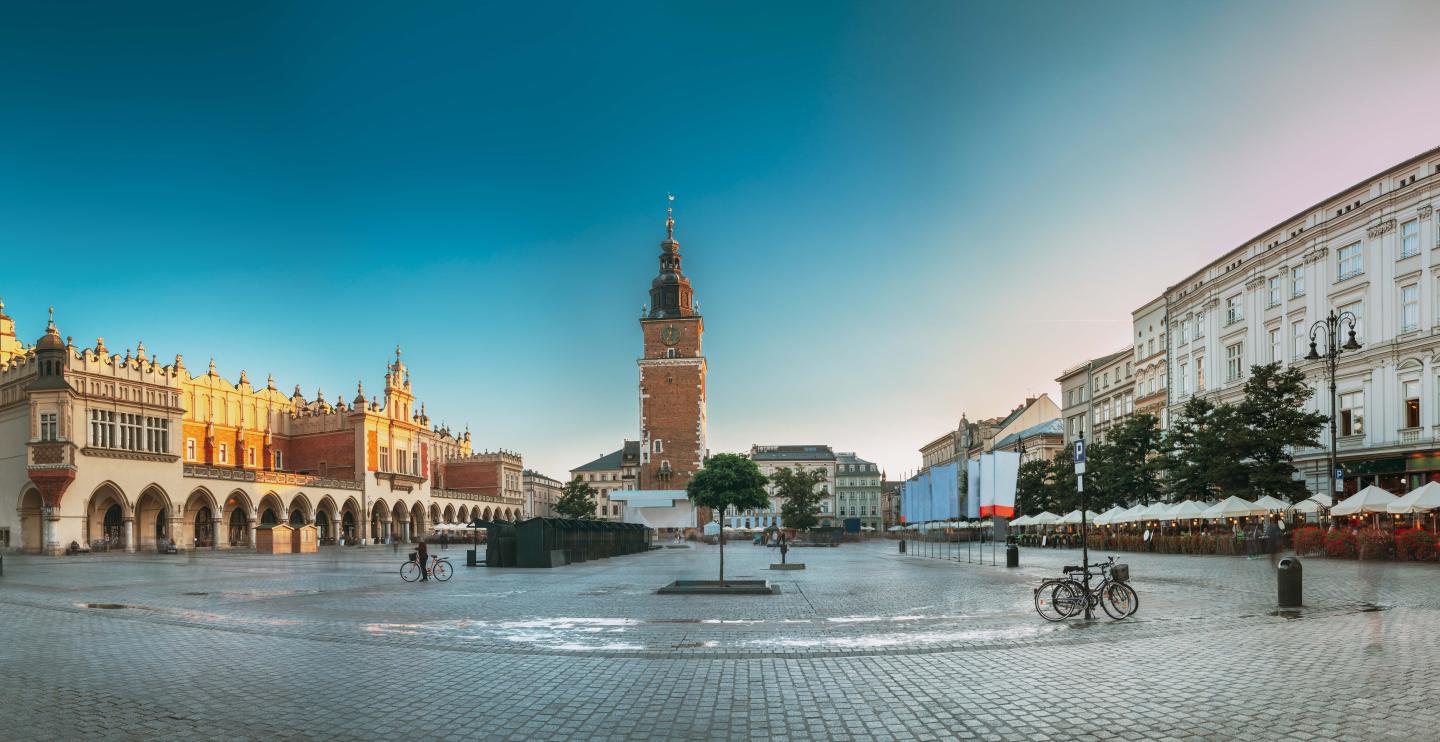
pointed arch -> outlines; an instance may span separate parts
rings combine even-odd
[[[442,513],[438,503],[432,502],[429,507],[429,522],[432,524],[437,524],[441,522]]]
[[[492,521],[492,512],[490,507],[486,506],[483,512],[483,520],[488,521]]]
[[[258,525],[288,522],[287,512],[281,499],[275,492],[269,491],[262,496],[257,506],[255,516]]]
[[[133,516],[132,504],[121,488],[112,481],[106,480],[98,485],[92,492],[86,503],[86,529],[85,538],[93,550],[120,550],[130,546],[126,524]]]
[[[340,527],[338,535],[344,539],[347,545],[357,542],[365,519],[358,502],[354,497],[348,497],[340,507]]]
[[[428,520],[426,509],[421,503],[417,502],[411,506],[409,516],[412,524],[411,533],[413,539],[418,540],[420,536],[428,532],[430,523]]]
[[[448,523],[455,523],[455,510],[453,504],[447,504],[442,514],[443,522]]]
[[[294,525],[302,525],[312,523],[314,519],[314,511],[309,497],[303,491],[295,493],[291,498],[286,511],[286,518],[284,522]]]
[[[40,553],[44,550],[43,513],[44,502],[38,489],[27,483],[18,501],[18,508],[20,524],[20,548],[27,553]]]
[[[194,488],[187,497],[182,513],[181,531],[176,540],[180,543],[196,548],[208,548],[215,545],[217,534],[216,526],[221,522],[221,513],[218,502],[209,489],[202,486]]]
[[[254,507],[251,496],[243,490],[237,488],[227,495],[221,509],[221,529],[223,534],[220,539],[220,545],[227,548],[249,546],[251,542],[251,530],[254,520]]]

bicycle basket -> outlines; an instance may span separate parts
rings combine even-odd
[[[1128,564],[1122,563],[1117,563],[1112,566],[1110,571],[1112,580],[1119,582],[1127,582],[1129,578],[1129,569]]]

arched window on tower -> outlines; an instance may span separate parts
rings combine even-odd
[[[665,357],[670,359],[676,358],[676,349],[672,348],[667,348],[665,352]]]

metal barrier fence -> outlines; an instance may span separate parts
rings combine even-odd
[[[948,560],[965,563],[1000,566],[1000,560],[1006,559],[1004,539],[995,539],[993,529],[950,529],[937,528],[924,531],[907,531],[901,535],[901,542],[907,542],[906,555]]]

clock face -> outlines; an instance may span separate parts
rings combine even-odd
[[[672,325],[663,328],[660,338],[665,345],[673,346],[680,340],[680,333],[677,327]]]

